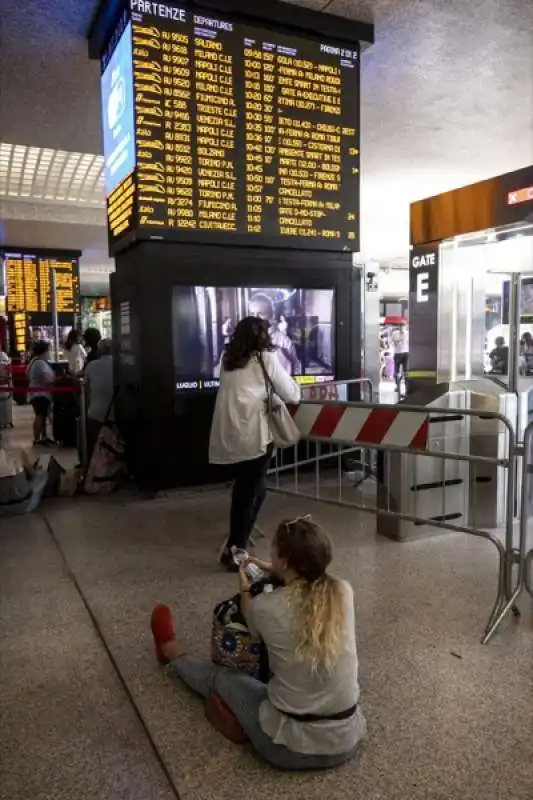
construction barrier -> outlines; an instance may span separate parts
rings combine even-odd
[[[495,598],[482,639],[486,642],[507,611],[514,606],[510,564],[512,559],[515,485],[515,435],[511,422],[500,413],[463,409],[427,407],[407,405],[378,405],[367,403],[325,403],[304,401],[292,411],[293,417],[302,435],[302,441],[294,448],[276,452],[273,468],[269,471],[269,488],[274,491],[347,507],[375,515],[378,521],[397,520],[413,523],[412,529],[420,533],[438,529],[471,535],[489,541],[497,551],[498,565],[495,580]],[[495,531],[481,529],[471,522],[467,509],[458,514],[456,506],[449,507],[448,503],[458,485],[466,494],[468,487],[476,487],[476,476],[490,465],[502,473],[505,491],[503,540]],[[476,420],[480,426],[496,426],[501,442],[501,454],[492,457],[470,454],[452,437],[430,440],[429,433],[432,423],[442,424],[447,419],[456,421],[458,417]],[[411,456],[400,467],[409,489],[404,508],[389,491],[397,476],[393,474],[393,456]],[[420,479],[422,459],[433,459],[438,466],[439,479],[429,482]],[[427,508],[427,496],[432,496],[432,511]],[[359,481],[353,471],[364,473]],[[456,477],[458,464],[461,470],[461,477]]]

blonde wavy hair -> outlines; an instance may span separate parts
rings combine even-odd
[[[275,544],[279,559],[298,576],[286,586],[290,594],[290,602],[296,616],[296,658],[299,662],[308,664],[313,672],[332,672],[338,660],[342,649],[346,618],[345,600],[339,579],[326,573],[332,559],[332,544],[327,534],[310,517],[306,516],[281,523],[276,533]]]

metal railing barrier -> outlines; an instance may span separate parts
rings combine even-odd
[[[269,475],[269,490],[337,505],[373,514],[386,532],[388,520],[412,524],[407,527],[412,536],[420,535],[423,526],[470,535],[490,541],[499,556],[495,599],[482,639],[487,642],[501,620],[514,605],[518,589],[512,585],[514,556],[515,435],[512,423],[500,413],[460,408],[440,408],[425,406],[338,402],[303,401],[294,411],[294,418],[303,438],[294,448],[277,451]],[[502,508],[503,542],[491,526],[479,526],[475,522],[473,499],[488,480],[487,474],[497,476]],[[498,444],[495,455],[480,455],[470,452],[464,433],[460,435],[459,425],[468,426],[479,437],[485,431],[497,436]],[[401,478],[404,493],[400,496],[390,489]],[[523,581],[526,564],[522,563],[520,575]]]
[[[84,477],[88,468],[88,450],[87,427],[87,415],[88,411],[87,394],[87,380],[83,377],[79,378],[80,392],[80,406],[79,429],[79,449],[80,463]]]
[[[533,598],[533,584],[531,570],[533,559],[533,545],[528,550],[529,522],[533,505],[533,484],[531,478],[533,471],[533,422],[529,422],[524,432],[523,445],[516,450],[517,466],[521,476],[521,488],[519,510],[519,533],[517,547],[513,542],[507,552],[507,590],[506,601],[488,627],[483,642],[488,642],[504,619],[512,612],[517,616],[521,615],[515,603],[525,591]],[[517,569],[516,582],[513,583],[514,566]]]

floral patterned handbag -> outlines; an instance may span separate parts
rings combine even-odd
[[[245,619],[240,610],[240,594],[220,603],[214,608],[211,641],[211,659],[214,664],[235,668],[267,684],[270,678],[270,673],[267,648],[260,638],[255,636],[248,630]],[[263,591],[273,591],[281,583],[271,576],[252,585],[252,595],[255,596]]]

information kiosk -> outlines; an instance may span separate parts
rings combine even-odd
[[[242,0],[198,3],[159,3],[133,0],[127,5],[103,3],[90,36],[90,56],[100,58],[106,189],[110,247],[118,268],[112,278],[112,307],[120,417],[135,444],[134,467],[138,482],[155,487],[203,482],[221,477],[207,465],[207,444],[223,347],[239,319],[253,313],[268,319],[284,365],[303,386],[361,375],[361,272],[353,268],[353,253],[359,249],[360,81],[360,42],[372,42],[373,27],[273,1],[252,6]]]

